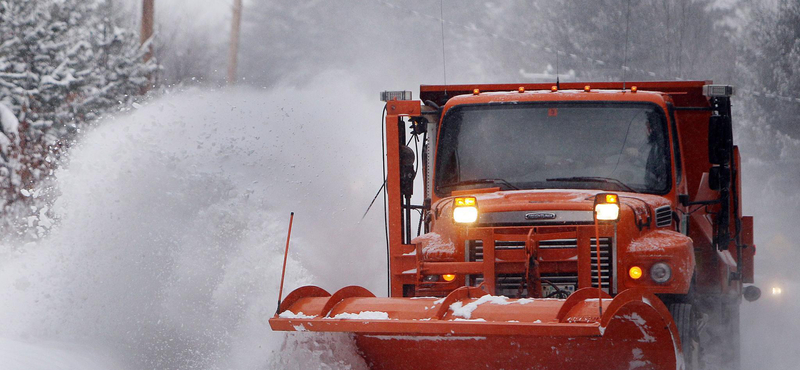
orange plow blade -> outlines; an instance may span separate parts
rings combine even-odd
[[[376,369],[481,369],[492,368],[515,369],[683,369],[677,328],[664,304],[651,293],[641,290],[626,290],[612,299],[607,294],[600,300],[597,289],[590,288],[578,290],[567,299],[511,299],[499,296],[492,296],[477,288],[466,287],[455,290],[445,298],[377,298],[364,288],[352,286],[344,288],[331,295],[320,288],[308,286],[294,290],[282,303],[278,315],[269,320],[273,330],[286,331],[348,332],[354,334],[357,346],[370,367]]]

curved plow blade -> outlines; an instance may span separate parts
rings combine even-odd
[[[566,299],[510,299],[499,296],[492,296],[477,288],[465,287],[454,291],[445,298],[377,298],[364,288],[352,286],[341,289],[332,295],[317,287],[303,287],[291,293],[281,304],[280,314],[269,320],[273,330],[289,331],[349,332],[354,334],[356,343],[367,362],[374,369],[443,368],[476,369],[496,368],[515,369],[564,369],[575,368],[614,369],[683,369],[677,328],[667,309],[657,297],[643,290],[626,290],[612,299],[607,294],[600,300],[597,289],[581,289]]]

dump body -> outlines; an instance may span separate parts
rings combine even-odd
[[[390,298],[379,298],[360,287],[346,287],[332,295],[317,287],[302,287],[286,297],[270,324],[274,330],[352,332],[362,354],[372,368],[553,368],[591,366],[610,369],[649,368],[675,369],[684,367],[681,338],[692,338],[687,328],[677,326],[670,311],[690,303],[690,291],[721,297],[738,304],[743,282],[752,282],[752,218],[741,216],[737,149],[728,140],[730,158],[722,163],[714,151],[715,122],[730,121],[729,97],[703,94],[707,81],[607,83],[421,86],[420,100],[389,100],[386,105],[386,184],[390,270]],[[421,172],[414,169],[408,135],[416,135],[424,144]],[[424,204],[412,205],[413,180],[425,183]],[[421,235],[412,236],[412,210],[422,210]],[[600,215],[601,206],[615,210],[612,218]]]

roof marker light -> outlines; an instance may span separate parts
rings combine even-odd
[[[384,91],[380,93],[380,97],[381,101],[386,102],[393,100],[402,100],[400,101],[408,100],[412,100],[412,91]]]
[[[525,92],[525,88],[522,86],[521,85],[518,89],[519,94],[520,93],[524,93]]]
[[[556,92],[558,91],[558,87],[555,85],[554,84],[551,88],[551,92]]]
[[[636,93],[638,90],[637,86],[632,86],[631,88],[631,92],[634,93]]]
[[[476,88],[476,89],[473,90],[473,95],[478,95],[480,94],[480,90]]]
[[[586,92],[590,92],[591,89],[589,85],[587,85],[584,87],[584,91]]]

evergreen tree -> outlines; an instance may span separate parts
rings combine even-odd
[[[143,61],[143,51],[135,33],[115,25],[110,14],[110,2],[79,0],[1,0],[0,8],[0,102],[9,108],[19,124],[18,132],[8,131],[6,125],[10,118],[3,120],[3,135],[6,139],[0,164],[1,213],[7,215],[17,209],[26,209],[19,201],[25,199],[31,188],[51,173],[63,146],[80,126],[97,118],[109,111],[132,103],[149,84],[148,76],[156,69],[155,60]]]
[[[762,4],[749,7],[749,20],[742,44],[740,75],[745,79],[746,87],[750,92],[748,107],[745,111],[750,116],[750,120],[765,128],[773,128],[778,131],[777,136],[788,135],[795,140],[800,139],[800,123],[796,117],[800,117],[800,90],[796,87],[800,86],[800,0],[781,0],[776,7],[767,7]],[[786,143],[790,143],[789,138],[782,138]],[[780,156],[781,152],[775,152],[773,156]],[[774,150],[780,151],[781,147]]]

